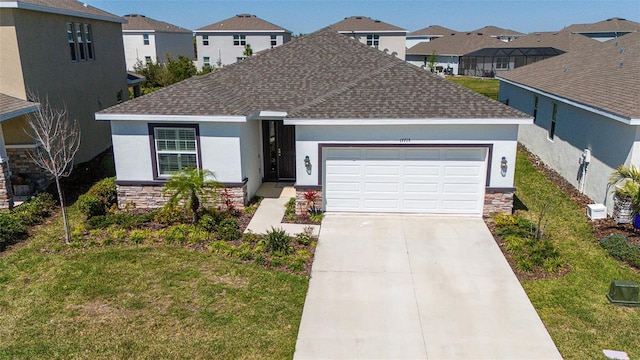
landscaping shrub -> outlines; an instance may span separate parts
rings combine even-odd
[[[215,232],[216,226],[216,221],[214,217],[209,214],[205,214],[200,217],[200,218],[198,222],[198,226],[202,229],[210,233],[211,233]]]
[[[55,206],[55,202],[52,195],[48,193],[40,193],[27,202],[15,208],[13,214],[24,226],[31,226],[40,223],[47,217],[51,215]]]
[[[231,241],[236,240],[241,238],[242,234],[240,230],[237,222],[235,218],[225,218],[220,221],[215,227],[216,234],[219,239]]]
[[[313,228],[309,226],[306,226],[302,232],[295,235],[296,242],[301,245],[306,246],[310,245],[313,240]]]
[[[115,181],[117,179],[114,177],[108,177],[97,182],[88,190],[86,194],[93,195],[98,197],[105,203],[105,207],[108,208],[112,205],[117,203],[117,189]]]
[[[266,248],[269,252],[281,254],[287,254],[291,253],[291,239],[283,228],[276,228],[272,227],[267,233],[265,239],[266,244]]]
[[[99,197],[95,195],[84,194],[79,196],[77,202],[76,200],[76,205],[79,211],[89,219],[95,216],[104,215],[106,212],[106,205],[104,201]]]
[[[154,221],[166,225],[170,225],[187,222],[187,218],[184,212],[184,210],[178,207],[167,204],[157,211],[154,217]]]
[[[618,234],[614,234],[600,240],[600,244],[610,255],[635,267],[640,267],[640,245],[633,245],[629,244],[626,236]]]
[[[26,227],[14,216],[10,214],[0,214],[0,249],[2,249],[8,245],[12,244],[26,237],[28,233]]]
[[[498,213],[491,216],[491,217],[494,221],[496,226],[501,227],[512,226],[517,224],[518,218],[515,216],[511,214]]]

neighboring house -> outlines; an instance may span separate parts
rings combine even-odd
[[[164,22],[160,21],[138,14],[130,14],[123,17],[127,22],[122,25],[122,33],[127,70],[133,70],[135,65],[139,61],[143,63],[156,62],[165,63],[168,55],[175,59],[180,55],[188,57],[191,61],[195,59],[193,41],[193,35],[192,31]]]
[[[495,38],[479,33],[453,33],[448,35],[425,42],[420,43],[407,50],[406,61],[414,65],[421,67],[427,67],[431,56],[435,55],[435,61],[434,65],[437,72],[447,71],[452,74],[460,74],[464,72],[465,68],[459,66],[460,61],[460,57],[467,53],[487,47],[497,47],[504,43]],[[466,63],[466,66],[475,68],[475,64]]]
[[[290,31],[250,14],[240,14],[235,16],[206,26],[195,30],[198,57],[196,66],[200,71],[204,66],[213,67],[219,67],[234,63],[245,58],[245,46],[249,45],[254,53],[279,46],[291,40],[291,31]]]
[[[31,162],[27,152],[39,145],[25,132],[27,114],[36,108],[28,102],[31,91],[43,101],[47,99],[53,107],[67,109],[69,118],[78,120],[82,136],[80,148],[75,158],[77,163],[89,160],[111,145],[109,124],[94,122],[94,113],[128,98],[121,26],[124,19],[75,0],[0,0],[0,92],[3,98],[0,108],[0,125],[1,129],[0,155],[3,159],[3,168],[9,166],[0,177],[5,189],[0,192],[14,192],[8,184],[13,179],[27,180],[31,185],[42,178],[42,171]],[[12,201],[4,201],[2,206],[6,207]],[[13,176],[7,179],[9,169]]]
[[[575,24],[567,27],[562,30],[582,35],[603,42],[633,32],[640,32],[640,23],[635,22],[620,18],[611,18],[596,23],[588,24]]]
[[[493,77],[502,72],[507,71],[571,51],[579,49],[592,45],[595,41],[587,37],[562,30],[558,32],[540,32],[532,33],[509,42],[502,44],[498,47],[490,47],[481,49],[465,54],[460,58],[461,70],[460,75]]]
[[[399,27],[377,20],[361,16],[352,16],[347,18],[332,25],[330,27],[339,33],[347,35],[358,40],[362,43],[375,48],[404,60],[406,51],[406,37],[407,31]]]
[[[598,203],[606,203],[610,212],[613,208],[609,196],[608,178],[612,171],[620,165],[640,165],[640,62],[640,33],[631,33],[603,43],[594,41],[590,46],[499,75],[501,81],[499,98],[513,107],[534,116],[534,124],[520,127],[519,140],[549,166],[557,171],[568,181]],[[585,166],[584,159],[585,152],[590,156],[590,162]]]
[[[456,32],[458,31],[453,30],[437,25],[432,25],[427,27],[407,34],[406,37],[406,49],[410,48],[416,45],[421,42],[428,42],[436,38],[439,38]]]
[[[519,38],[520,37],[525,36],[525,34],[509,29],[505,29],[494,26],[486,26],[469,32],[473,33],[478,33],[490,36],[490,37],[495,38],[504,42],[510,42]]]
[[[392,212],[481,215],[496,212],[511,212],[518,125],[531,123],[531,117],[412,65],[326,28],[208,75],[190,78],[172,86],[99,112],[95,119],[111,123],[120,207],[132,201],[139,207],[159,207],[167,201],[161,195],[163,185],[174,172],[186,167],[210,169],[241,205],[246,204],[264,181],[294,181],[299,203],[303,202],[305,190],[314,190],[322,193],[322,210],[346,212]]]

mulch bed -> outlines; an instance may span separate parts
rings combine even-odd
[[[557,172],[549,167],[540,160],[540,158],[530,152],[522,145],[518,144],[519,149],[523,150],[534,167],[543,173],[547,179],[554,183],[574,201],[581,208],[585,210],[584,215],[591,227],[594,235],[598,241],[603,238],[613,234],[621,234],[628,237],[629,243],[634,244],[640,244],[640,233],[634,229],[632,224],[619,224],[611,218],[596,220],[588,220],[586,213],[586,206],[595,202],[583,194]],[[485,221],[500,248],[519,280],[531,280],[557,278],[561,277],[570,272],[569,266],[565,266],[558,272],[550,274],[540,270],[529,272],[522,272],[517,270],[514,255],[506,251],[501,238],[495,235],[496,227],[491,218],[487,218]]]

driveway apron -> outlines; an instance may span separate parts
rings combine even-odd
[[[481,218],[395,215],[327,214],[322,225],[299,331],[294,359],[561,359],[559,352]]]

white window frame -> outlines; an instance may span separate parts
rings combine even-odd
[[[277,46],[277,35],[270,35],[270,43],[271,47],[273,47]]]
[[[233,42],[234,46],[243,46],[243,48],[246,44],[246,35],[240,34],[236,34],[234,35],[233,36]]]
[[[211,66],[210,61],[210,57],[208,56],[204,56],[203,59],[203,66]]]
[[[557,103],[553,103],[552,117],[551,122],[549,129],[548,139],[552,141],[554,140],[557,121],[558,104]]]
[[[205,46],[209,46],[209,35],[202,35],[202,45]]]
[[[145,64],[152,64],[153,62],[152,57],[150,56],[145,56]]]
[[[149,34],[143,34],[143,45],[150,45],[150,38]]]
[[[379,47],[379,43],[380,35],[378,34],[367,34],[366,37],[366,43],[369,47],[370,46],[377,48]]]
[[[499,70],[507,70],[509,67],[509,57],[496,57],[496,69]]]
[[[177,155],[175,160],[177,161],[178,170],[183,169],[188,165],[183,166],[181,161],[183,155],[194,156],[196,165],[197,168],[201,168],[199,152],[198,129],[194,126],[173,126],[151,125],[153,133],[153,154],[156,166],[154,177],[158,179],[165,179],[170,177],[176,171],[163,172],[163,166],[161,162],[161,155]],[[159,130],[175,132],[175,139],[160,139]],[[172,142],[172,141],[176,143],[173,149],[165,150],[159,150],[164,146],[160,146],[160,141]],[[189,139],[180,139],[180,131],[188,131],[193,133],[193,140]],[[181,149],[182,146],[189,147],[187,144],[192,142],[193,149]],[[177,143],[184,142],[185,144],[181,145]]]

